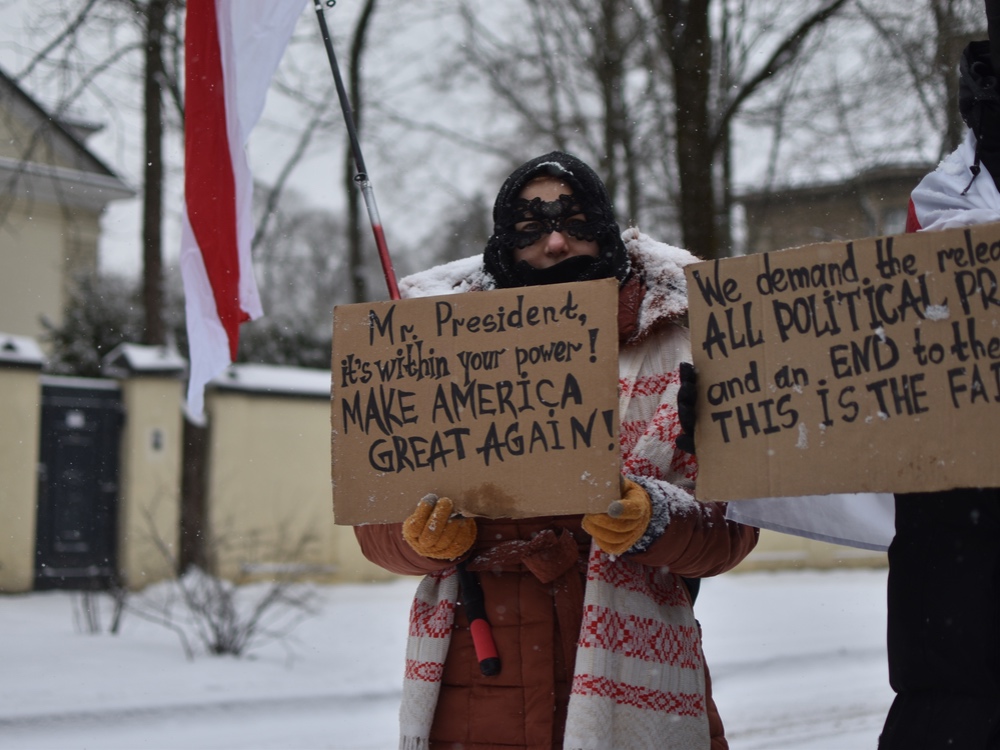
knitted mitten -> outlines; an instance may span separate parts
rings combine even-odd
[[[582,525],[602,550],[608,554],[618,556],[630,549],[644,534],[651,518],[652,504],[648,493],[639,484],[623,478],[621,499],[613,503],[607,513],[587,514],[583,517]]]
[[[476,521],[472,518],[452,517],[454,503],[448,498],[438,498],[432,494],[424,497],[419,503],[415,511],[404,521],[402,531],[404,539],[419,554],[425,557],[443,560],[457,559],[470,549],[476,537]]]

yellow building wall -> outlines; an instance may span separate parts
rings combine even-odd
[[[84,167],[84,161],[79,151],[66,145],[65,141],[57,137],[55,129],[50,127],[47,121],[45,130],[35,127],[30,117],[37,117],[37,113],[28,114],[25,110],[18,114],[12,111],[0,119],[0,157],[20,161],[27,158],[32,162],[72,169]],[[63,148],[54,148],[55,143],[60,143]]]
[[[351,528],[333,524],[330,460],[330,399],[271,396],[218,390],[207,393],[206,408],[209,421],[209,456],[206,499],[206,534],[216,573],[232,580],[286,571],[328,581],[367,581],[391,578],[391,574],[363,559]]]
[[[74,274],[97,269],[98,215],[78,208],[68,213],[57,207],[18,200],[10,208],[0,228],[0,330],[41,340],[45,331],[40,319],[45,316],[57,326],[61,324],[69,284]]]
[[[41,400],[41,388],[37,368],[0,368],[0,593],[28,592],[33,588],[36,532],[37,470],[39,455]]]
[[[183,383],[176,377],[145,377],[132,378],[121,382],[126,419],[121,440],[121,474],[118,525],[118,565],[124,584],[132,590],[174,576],[179,552],[181,465],[183,430],[182,413]]]
[[[97,271],[100,217],[107,202],[130,197],[134,192],[98,162],[83,144],[66,136],[49,118],[45,118],[32,106],[15,95],[5,97],[4,116],[0,118],[0,156],[6,161],[0,192],[0,331],[40,339],[44,331],[39,318],[45,316],[58,327],[62,320],[68,285],[78,273]]]

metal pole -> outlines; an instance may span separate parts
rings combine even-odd
[[[314,0],[314,5],[322,36],[333,75],[351,145],[356,171],[354,179],[358,184],[362,192],[386,281],[390,299],[396,300],[400,298],[399,292],[376,203],[373,189],[366,170],[348,96],[343,83],[326,20],[323,6],[325,2],[332,7],[337,0]]]

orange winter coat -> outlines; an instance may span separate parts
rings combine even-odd
[[[478,573],[501,664],[501,674],[491,677],[481,676],[463,608],[459,604],[432,732],[432,750],[460,748],[464,750],[510,750],[514,748],[560,748],[574,666],[574,653],[582,612],[583,579],[591,537],[580,526],[581,516],[509,520],[479,520],[475,552],[479,555],[515,540],[529,542],[545,529],[572,536],[572,545],[559,542],[537,553],[546,558],[541,566],[551,574],[566,566],[553,580],[542,581],[522,562],[508,562]],[[751,551],[756,541],[755,529],[724,521],[724,506],[705,505],[710,512],[670,523],[664,535],[646,552],[634,558],[648,565],[668,566],[679,575],[704,578],[728,570]],[[445,568],[450,564],[419,557],[402,539],[401,524],[359,526],[355,530],[367,558],[395,573],[417,575]],[[710,684],[706,691],[713,750],[726,749],[722,723],[711,697]]]
[[[581,527],[582,516],[519,519],[477,519],[477,541],[464,559],[478,573],[501,664],[500,674],[488,677],[481,675],[463,607],[458,604],[430,734],[430,750],[548,750],[562,746],[583,610],[585,575],[591,538]],[[679,431],[676,418],[677,361],[690,358],[687,331],[673,322],[687,310],[682,266],[694,257],[651,240],[632,229],[623,234],[632,262],[636,281],[624,288],[621,297],[622,472],[642,484],[663,507],[655,515],[646,549],[629,559],[675,576],[702,578],[726,572],[740,562],[756,545],[757,530],[725,520],[725,504],[698,504],[689,494],[697,470],[692,457],[674,451],[673,440]],[[406,575],[425,575],[455,564],[421,557],[402,539],[401,524],[357,526],[355,532],[366,557],[387,570]],[[480,286],[468,261],[457,261],[445,291],[421,278],[400,284],[414,295],[473,290]],[[728,748],[706,670],[705,704],[712,742],[704,750],[724,750]],[[695,653],[701,654],[700,633],[693,633]],[[423,493],[434,488],[415,488],[414,506]],[[539,477],[538,492],[545,492],[545,477]]]

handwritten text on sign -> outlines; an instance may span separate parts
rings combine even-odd
[[[687,269],[694,359],[699,373],[697,443],[700,466],[699,495],[706,500],[866,491],[897,492],[1000,485],[1000,462],[992,445],[1000,412],[1000,225],[985,225],[963,230],[929,232],[824,244],[694,265]]]
[[[495,517],[518,517],[604,510],[618,488],[617,370],[617,286],[614,280],[593,282],[473,293],[336,307],[334,314],[332,454],[335,522],[339,524],[403,521],[426,492],[450,497],[465,513]]]

